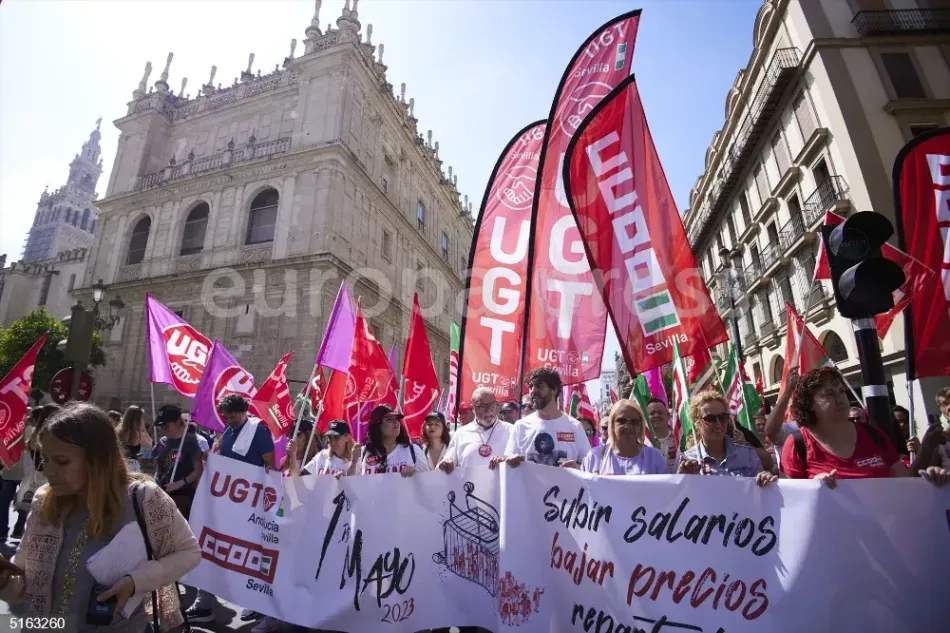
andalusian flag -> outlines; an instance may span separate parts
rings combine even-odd
[[[724,394],[730,406],[730,412],[734,415],[741,426],[753,432],[758,433],[752,418],[761,410],[761,399],[754,385],[750,382],[739,364],[737,350],[730,343],[728,360],[721,380],[724,390]]]
[[[645,424],[645,433],[648,439],[655,448],[659,448],[658,442],[655,438],[655,433],[651,423],[647,414],[647,402],[653,397],[647,380],[646,374],[641,373],[635,379],[631,393],[631,398],[635,400],[640,407],[643,413]]]
[[[673,380],[674,400],[673,404],[674,418],[673,434],[677,449],[676,454],[677,462],[681,454],[685,452],[687,447],[687,437],[693,432],[693,425],[689,415],[689,406],[690,392],[687,380],[686,368],[679,350],[678,342],[674,338],[673,353]]]
[[[587,392],[585,383],[578,383],[569,386],[568,398],[566,410],[567,414],[575,418],[586,417],[596,422],[599,421],[599,415],[590,400]]]
[[[458,386],[459,357],[460,343],[460,326],[453,321],[450,324],[450,368],[448,392],[445,402],[444,409],[439,408],[448,419],[454,419],[458,396],[457,392]]]

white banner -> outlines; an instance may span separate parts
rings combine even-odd
[[[237,604],[302,626],[351,632],[412,632],[435,627],[480,626],[493,631],[648,633],[683,631],[720,633],[806,631],[906,633],[938,629],[950,620],[950,603],[943,588],[950,565],[950,492],[918,479],[841,482],[835,491],[810,481],[784,481],[763,490],[744,478],[686,476],[595,477],[575,471],[525,464],[518,468],[460,470],[450,475],[436,471],[405,479],[396,475],[350,477],[310,476],[288,479],[212,454],[191,513],[191,524],[202,548],[203,562],[183,580]]]

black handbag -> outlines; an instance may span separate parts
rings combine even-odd
[[[132,498],[135,515],[142,534],[148,560],[155,560],[154,552],[147,532],[147,528],[138,497],[138,491],[141,486],[140,482],[134,482],[132,489]],[[159,633],[159,615],[157,591],[152,591],[151,595],[153,615],[152,624],[154,633]],[[184,627],[183,631],[187,633],[191,630],[189,624],[186,611],[180,604],[180,610],[184,619]],[[180,598],[181,594],[178,582],[174,581],[175,589]]]

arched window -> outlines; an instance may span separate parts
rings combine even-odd
[[[73,213],[71,222],[73,226],[78,226],[79,222],[79,219],[80,215],[78,210],[74,210]]]
[[[90,211],[87,207],[82,214],[80,225],[80,229],[86,230],[89,222]]]
[[[251,204],[245,244],[253,244],[269,242],[273,241],[274,237],[277,215],[279,196],[277,191],[273,189],[268,189],[257,195]]]
[[[822,339],[822,345],[826,353],[831,360],[837,363],[847,361],[849,357],[846,346],[841,338],[833,331],[828,331]]]
[[[772,384],[777,384],[781,383],[783,372],[784,374],[784,358],[781,356],[776,356],[773,360],[772,364],[771,381]]]
[[[92,220],[89,230],[90,233],[94,233],[95,232],[96,220]]]
[[[65,209],[64,216],[64,223],[69,224],[71,220],[71,214],[69,209]]]
[[[144,217],[138,221],[133,230],[131,236],[126,264],[129,265],[139,264],[144,260],[146,248],[149,236],[151,221],[150,217]]]
[[[191,210],[188,215],[185,223],[180,250],[180,255],[187,255],[197,253],[202,251],[205,238],[209,214],[209,204],[202,202]]]

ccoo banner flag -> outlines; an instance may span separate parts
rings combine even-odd
[[[672,362],[674,341],[684,357],[696,354],[728,338],[697,266],[672,194],[651,137],[634,78],[629,77],[591,111],[569,146],[564,167],[565,186],[589,256],[598,273],[598,282],[612,318],[629,370],[637,373]]]
[[[470,272],[467,282],[466,304],[461,327],[461,346],[458,360],[462,369],[454,396],[456,402],[467,402],[474,389],[481,386],[491,387],[499,400],[519,399],[519,357],[510,351],[521,350],[525,317],[524,298],[526,292],[532,200],[534,195],[545,123],[541,121],[527,126],[512,139],[502,153],[489,180],[476,226],[470,259]]]
[[[553,367],[561,376],[565,385],[597,378],[600,374],[606,328],[607,315],[563,188],[561,167],[567,147],[586,114],[630,73],[641,11],[635,10],[612,19],[589,37],[575,54],[562,78],[553,103],[541,158],[541,175],[534,197],[533,220],[533,239],[529,250],[528,323],[524,352],[525,372],[541,367]]]
[[[912,296],[909,313],[905,315],[905,325],[912,333],[912,339],[907,346],[914,349],[908,360],[911,377],[950,376],[950,338],[946,334],[950,328],[950,128],[942,128],[915,138],[899,152],[894,168],[894,188],[897,231],[902,250],[940,274],[931,276]]]

